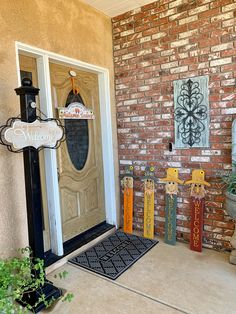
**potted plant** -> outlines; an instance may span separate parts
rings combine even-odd
[[[15,313],[20,314],[30,311],[34,312],[34,308],[30,303],[26,301],[25,294],[37,292],[38,294],[38,300],[36,306],[41,303],[43,303],[45,307],[49,307],[55,300],[51,299],[50,302],[46,300],[44,293],[39,289],[44,285],[45,279],[44,261],[40,259],[33,259],[31,255],[31,250],[29,247],[20,249],[20,256],[4,259],[0,259],[0,313],[9,314]],[[72,293],[68,293],[63,300],[71,301],[73,297]],[[64,278],[66,276],[66,272],[59,273],[60,278]]]
[[[228,214],[235,220],[236,220],[236,120],[234,120],[232,127],[232,172],[230,172],[226,175],[222,177],[223,182],[224,181],[226,189],[226,198],[225,207]],[[235,226],[235,230],[230,242],[233,248],[231,252],[230,259],[230,263],[235,264],[236,264],[236,228]]]
[[[225,193],[226,199],[225,204],[225,208],[228,214],[235,220],[236,220],[236,173],[231,172],[228,176],[225,176],[222,178],[226,185],[226,195]],[[236,266],[236,228],[235,226],[235,230],[230,241],[232,248],[230,258],[230,263],[235,264]]]
[[[232,172],[227,176],[222,177],[222,179],[224,182],[226,186],[226,209],[229,215],[236,219],[236,173]]]
[[[226,187],[226,209],[229,215],[236,219],[236,120],[233,121],[232,130],[232,172],[222,178],[225,183]]]

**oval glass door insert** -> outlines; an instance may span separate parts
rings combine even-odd
[[[88,120],[84,119],[66,119],[65,124],[66,140],[68,152],[72,163],[74,167],[78,170],[82,170],[86,163],[88,155],[89,147],[89,137]],[[72,90],[68,95],[65,107],[67,107],[70,103],[75,102],[79,102],[85,105],[80,94],[75,95]]]

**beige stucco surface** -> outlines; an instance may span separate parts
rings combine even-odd
[[[1,0],[0,5],[0,105],[0,126],[11,116],[17,116],[20,110],[18,98],[13,89],[17,87],[17,77],[15,43],[17,41],[96,65],[101,66],[110,70],[112,116],[114,121],[113,140],[116,159],[116,151],[115,106],[114,102],[112,46],[112,39],[111,22],[108,17],[77,0],[55,0],[51,1],[45,0]],[[27,225],[22,154],[14,154],[7,151],[6,147],[0,146],[0,167],[1,171],[0,182],[0,251],[9,254],[10,250],[27,245]]]

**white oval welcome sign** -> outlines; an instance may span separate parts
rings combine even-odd
[[[52,148],[56,146],[58,141],[62,139],[64,133],[62,127],[54,120],[38,120],[38,119],[31,123],[30,123],[19,120],[14,121],[12,125],[4,130],[3,134],[3,138],[15,149],[19,150],[23,148],[31,146],[37,149],[42,146],[45,147]]]

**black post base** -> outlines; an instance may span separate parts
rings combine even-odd
[[[58,288],[54,286],[52,282],[46,280],[44,286],[43,286],[35,291],[25,292],[25,293],[22,299],[17,301],[20,304],[24,307],[28,304],[33,307],[34,314],[35,313],[37,313],[43,309],[46,308],[45,303],[43,302],[38,303],[39,299],[42,295],[44,295],[47,302],[53,301],[59,299],[62,295],[62,291]]]

